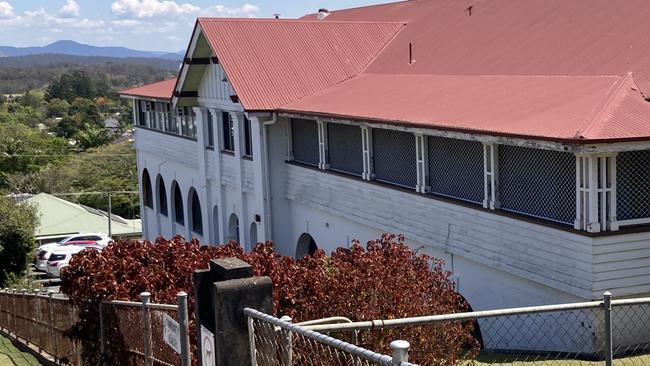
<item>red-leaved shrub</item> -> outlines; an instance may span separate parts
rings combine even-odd
[[[197,241],[186,242],[181,236],[168,240],[160,238],[155,242],[120,241],[110,245],[103,252],[85,251],[73,259],[62,277],[63,283],[61,288],[82,311],[81,322],[70,334],[83,340],[88,360],[97,360],[97,309],[100,301],[119,300],[139,301],[140,292],[150,291],[154,303],[175,303],[177,292],[182,291],[190,293],[190,313],[193,317],[192,273],[196,269],[207,268],[212,258],[237,257],[251,264],[257,276],[270,276],[273,283],[274,311],[276,316],[289,315],[296,322],[335,316],[345,316],[354,321],[395,318],[467,311],[467,304],[454,290],[454,285],[449,279],[450,273],[443,270],[441,261],[412,251],[403,242],[403,238],[385,234],[381,239],[368,242],[365,249],[356,241],[350,249],[339,248],[328,257],[321,249],[312,255],[299,260],[276,253],[271,243],[259,244],[248,254],[236,243],[219,246],[200,246]],[[460,356],[476,353],[478,343],[472,335],[473,323],[448,323],[439,325],[368,331],[360,334],[359,340],[361,345],[377,352],[387,353],[390,340],[405,339],[412,343],[411,359],[424,365],[454,365]]]

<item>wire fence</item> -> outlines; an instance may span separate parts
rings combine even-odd
[[[0,328],[16,338],[21,339],[27,343],[35,346],[40,351],[47,353],[57,360],[74,365],[82,365],[82,351],[79,343],[66,336],[67,332],[79,321],[78,309],[70,304],[66,299],[53,298],[53,294],[46,295],[37,293],[31,294],[26,291],[6,290],[0,293]]]
[[[113,301],[101,303],[99,307],[99,357],[104,364],[117,365],[173,366],[177,365],[190,366],[192,361],[190,350],[187,305],[187,295],[183,293],[178,294],[178,305],[151,304],[148,293],[142,293],[142,302]],[[81,342],[73,339],[72,334],[80,322],[79,309],[71,304],[67,299],[54,297],[52,293],[47,294],[3,290],[0,294],[0,328],[14,337],[36,347],[39,351],[49,355],[61,364],[76,365],[85,365],[84,350]],[[170,323],[178,329],[173,335],[166,334],[165,325]],[[169,342],[176,344],[173,349]]]
[[[340,336],[354,332],[356,340],[361,344],[368,338],[381,339],[393,339],[398,337],[411,343],[409,353],[410,361],[422,365],[474,365],[585,366],[619,365],[632,366],[650,365],[650,298],[611,300],[611,295],[607,295],[600,301],[486,311],[396,319],[367,321],[341,324],[307,325],[304,329]],[[465,327],[475,338],[475,344],[466,343],[457,347],[447,344],[443,347],[431,347],[438,343],[435,336],[427,338],[427,334],[443,334],[457,328],[451,325],[473,321],[475,327]]]
[[[316,332],[296,324],[292,324],[286,320],[276,318],[253,309],[247,309],[243,311],[248,317],[249,336],[253,366],[279,366],[302,365],[325,366],[371,366],[375,365],[394,366],[413,366],[408,361],[408,343],[403,341],[392,342],[393,356],[383,355]]]

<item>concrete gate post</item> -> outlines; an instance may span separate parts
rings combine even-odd
[[[243,308],[250,307],[266,313],[272,313],[272,284],[269,277],[253,277],[253,268],[247,263],[235,258],[226,258],[211,261],[209,270],[194,271],[193,284],[196,297],[196,314],[197,336],[199,337],[198,348],[199,365],[203,365],[202,354],[202,346],[200,340],[201,325],[214,334],[216,366],[247,365],[251,364],[247,320],[243,312]]]

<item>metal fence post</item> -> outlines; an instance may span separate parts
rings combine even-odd
[[[181,348],[181,366],[191,366],[191,359],[190,346],[189,331],[188,308],[188,297],[187,293],[183,292],[179,292],[177,295],[178,313],[177,312],[178,321],[180,326]]]
[[[409,341],[401,340],[397,340],[390,343],[390,348],[392,351],[392,366],[400,366],[402,362],[408,362],[408,351],[410,347]]]
[[[17,324],[16,307],[16,294],[17,290],[15,287],[12,292],[12,307],[13,327],[13,332],[14,336],[18,337],[16,332],[17,328]]]
[[[49,289],[48,294],[49,300],[48,298],[49,316],[50,324],[53,342],[54,344],[54,352],[53,357],[56,359],[54,360],[58,359],[58,342],[57,337],[55,332],[56,326],[54,318],[53,299],[54,291]]]
[[[292,332],[290,331],[280,330],[283,334],[283,366],[292,366]],[[292,318],[286,315],[282,317],[281,316],[280,320],[290,323],[292,322]]]
[[[144,330],[144,350],[145,366],[151,366],[153,365],[151,357],[151,321],[149,307],[150,300],[151,294],[148,292],[142,292],[141,295],[143,320]]]
[[[34,316],[34,320],[36,324],[33,325],[35,333],[37,333],[37,338],[36,336],[38,350],[40,354],[41,348],[42,343],[40,335],[41,329],[41,323],[42,323],[41,319],[39,302],[38,298],[39,292],[38,288],[33,290],[35,312]]]
[[[253,366],[257,366],[257,360],[255,340],[255,334],[254,321],[252,316],[248,315],[247,320],[248,333],[249,337],[249,341],[251,361],[251,365]]]
[[[612,294],[609,292],[605,292],[603,295],[604,326],[605,350],[605,366],[612,366],[613,362],[613,346],[612,323],[612,317],[611,319],[612,309],[611,302]]]

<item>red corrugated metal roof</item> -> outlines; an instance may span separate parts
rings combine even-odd
[[[285,110],[424,125],[432,127],[554,139],[607,139],[650,138],[650,105],[642,96],[650,97],[650,39],[642,34],[650,18],[650,0],[641,0],[410,0],[390,4],[335,11],[320,22],[310,15],[301,20],[199,19],[200,25],[246,110]],[[409,43],[412,47],[414,62],[409,63]]]
[[[650,97],[650,39],[641,31],[648,28],[650,17],[650,1],[646,0],[446,0],[412,0],[397,3],[332,12],[324,21],[409,21],[407,25],[366,70],[370,73],[405,74],[487,75],[573,75],[577,76],[622,75],[633,72],[637,83],[646,96]],[[408,42],[412,44],[415,61],[411,66],[407,63]],[[471,5],[471,17],[468,10]]]
[[[248,110],[272,110],[286,103],[314,93],[358,75],[376,56],[382,49],[404,26],[404,22],[323,22],[317,21],[229,19],[199,18],[199,24],[213,51],[219,59],[243,106]]]
[[[622,103],[640,102],[650,107],[628,81],[629,77],[610,76],[606,77],[498,76],[411,75],[365,74],[347,82],[333,87],[324,92],[305,98],[282,107],[285,112],[311,113],[337,117],[408,124],[418,126],[453,130],[523,136],[538,138],[575,140],[608,138],[616,136],[603,135],[601,126],[614,126],[625,118],[637,124],[637,128],[631,127],[626,137],[639,137],[639,132],[645,133],[650,132],[647,123],[643,124],[646,110],[631,115],[625,112],[618,116],[626,107],[616,101],[616,95],[623,92],[630,100]]]
[[[169,100],[172,97],[177,78],[173,78],[171,79],[165,80],[148,84],[133,88],[127,89],[120,91],[120,95],[135,96]]]

